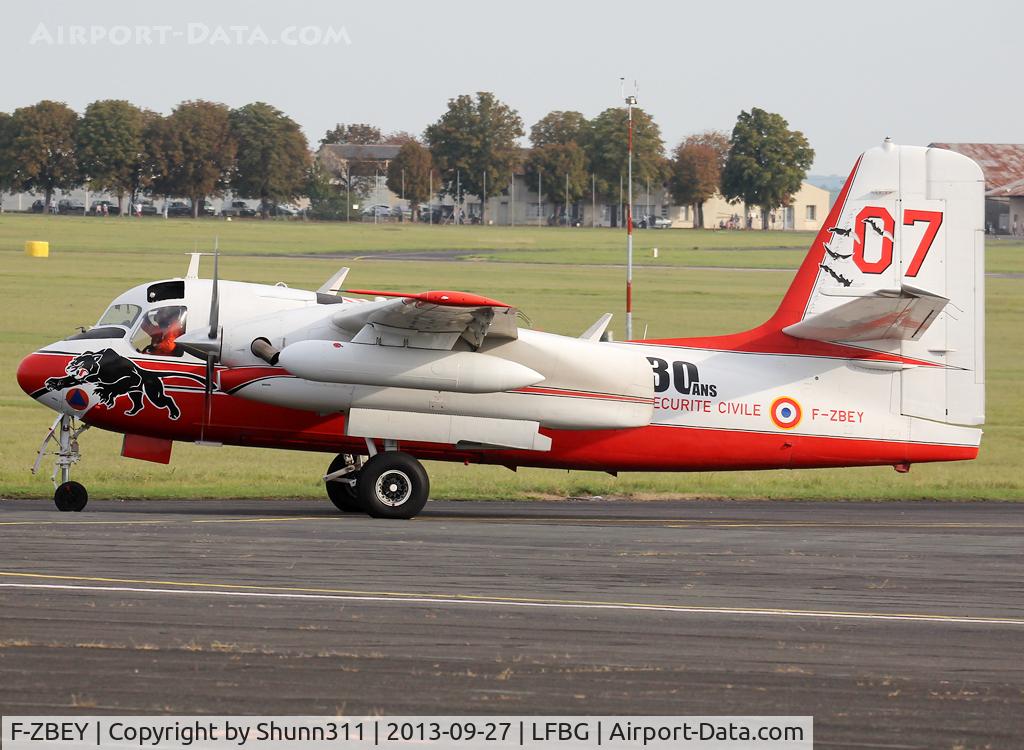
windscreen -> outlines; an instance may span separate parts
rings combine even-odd
[[[137,320],[141,311],[141,307],[136,304],[115,304],[110,306],[101,317],[97,324],[97,327],[114,325],[118,325],[130,328]]]

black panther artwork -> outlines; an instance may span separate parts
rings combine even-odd
[[[132,404],[124,415],[133,416],[144,407],[144,399],[148,399],[155,407],[166,408],[172,421],[180,417],[180,410],[172,397],[166,394],[161,378],[170,376],[194,380],[205,385],[205,378],[187,372],[149,370],[141,368],[134,362],[109,348],[96,352],[85,352],[73,358],[65,368],[67,376],[62,378],[48,378],[44,384],[47,391],[59,390],[85,384],[93,384],[96,397],[106,406],[112,407],[120,397],[127,396]]]

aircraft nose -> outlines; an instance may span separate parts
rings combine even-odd
[[[44,388],[45,379],[60,374],[53,371],[53,359],[37,352],[27,355],[19,364],[16,375],[18,383],[24,392],[36,399]]]

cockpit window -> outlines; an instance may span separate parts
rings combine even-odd
[[[150,285],[147,291],[147,298],[149,302],[157,302],[172,299],[180,299],[184,298],[184,289],[185,285],[183,280],[175,280],[173,281],[161,282]]]
[[[97,323],[97,327],[112,325],[118,325],[130,328],[136,321],[141,311],[141,307],[134,304],[114,304],[109,307]]]
[[[176,343],[176,339],[185,333],[186,327],[187,308],[183,306],[166,306],[151,309],[144,314],[137,330],[132,337],[132,343],[136,350],[142,353],[169,356],[181,356],[184,350]]]

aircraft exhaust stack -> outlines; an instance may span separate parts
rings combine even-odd
[[[271,345],[270,341],[262,336],[253,340],[250,346],[250,350],[253,355],[272,366],[277,366],[281,351]]]
[[[288,345],[279,354],[279,364],[292,374],[307,380],[362,385],[469,393],[496,393],[535,385],[544,380],[544,376],[530,368],[516,362],[477,352],[458,352],[391,347],[323,340],[307,340]]]

